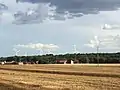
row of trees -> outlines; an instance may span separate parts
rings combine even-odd
[[[40,65],[41,64],[55,64],[56,62],[56,60],[69,60],[67,61],[71,60],[75,61],[76,60],[80,63],[120,63],[120,53],[98,53],[98,58],[96,53],[83,54],[77,53],[79,54],[67,54],[61,55],[63,54],[59,55],[55,55],[51,54],[42,55],[40,56],[41,55],[35,56],[16,56],[6,57],[2,57],[1,56],[0,61],[13,61],[20,62],[18,61],[27,62],[34,62],[38,61]]]

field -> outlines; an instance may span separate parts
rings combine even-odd
[[[120,66],[119,64],[111,65],[96,65],[94,64],[90,65],[84,64],[86,65],[52,65],[53,64],[49,65],[9,65],[0,65],[0,90],[120,90]]]

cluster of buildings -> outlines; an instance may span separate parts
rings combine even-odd
[[[23,65],[25,63],[21,62],[9,61],[11,62],[2,61],[4,62],[0,62],[1,65]]]
[[[39,64],[39,61],[34,62],[30,61],[32,62],[19,62],[13,61],[5,62],[7,61],[2,61],[1,63],[0,61],[0,65],[18,65],[31,64]],[[76,64],[80,62],[77,60],[76,61],[70,60],[56,60],[56,64]]]
[[[2,62],[0,62],[0,65],[18,65],[31,64],[38,64],[38,61],[34,62],[20,62],[12,61],[8,62],[4,61]]]
[[[80,62],[77,60],[76,61],[70,60],[56,60],[56,63],[59,64],[76,64]]]

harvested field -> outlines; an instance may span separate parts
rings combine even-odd
[[[89,65],[22,65],[24,66],[15,65],[9,66],[11,65],[3,66],[5,65],[1,66],[0,67],[0,90],[119,90],[120,88],[120,67],[119,65],[99,66],[93,65],[87,66]],[[53,72],[57,72],[58,73],[53,73]],[[65,74],[66,72],[68,74]],[[63,73],[64,71],[65,73]],[[16,89],[13,89],[14,88]]]

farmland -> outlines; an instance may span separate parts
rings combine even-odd
[[[54,65],[50,64],[52,65],[20,65],[22,66],[16,65],[1,65],[0,68],[0,90],[119,90],[120,88],[120,66],[119,64],[115,65],[75,65]]]

